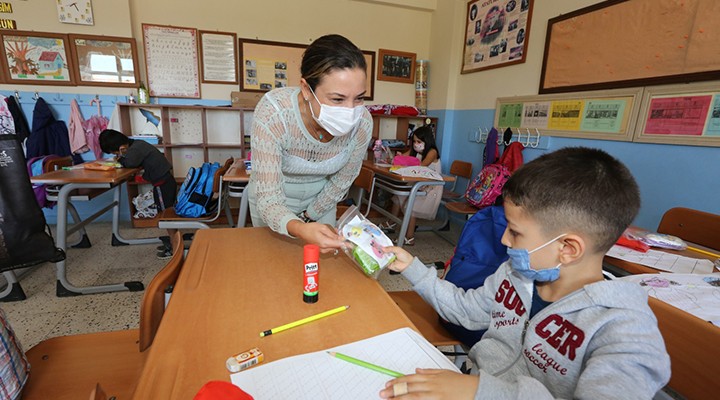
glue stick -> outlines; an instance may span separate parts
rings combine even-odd
[[[303,301],[307,303],[317,303],[319,296],[319,246],[312,244],[308,244],[304,246],[304,276]]]

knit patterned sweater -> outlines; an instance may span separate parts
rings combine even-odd
[[[307,214],[311,219],[316,220],[336,207],[337,202],[343,199],[359,171],[367,150],[372,133],[372,120],[369,112],[365,112],[356,130],[343,137],[336,137],[327,143],[323,143],[314,138],[306,128],[302,120],[298,102],[299,87],[274,89],[264,95],[256,107],[253,120],[251,140],[252,154],[252,172],[250,180],[255,186],[258,210],[262,218],[271,229],[288,236],[286,225],[291,219],[300,219],[286,206],[283,185],[287,183],[300,184],[327,181],[324,187],[307,209]]]

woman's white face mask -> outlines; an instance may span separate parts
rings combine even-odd
[[[355,130],[358,125],[363,114],[364,108],[363,104],[352,108],[337,106],[331,106],[321,103],[311,88],[309,89],[320,106],[320,111],[317,117],[310,106],[312,116],[322,128],[335,137],[341,137]]]

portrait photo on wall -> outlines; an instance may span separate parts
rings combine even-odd
[[[416,55],[415,53],[404,52],[384,49],[379,49],[379,63],[377,76],[377,80],[404,83],[414,83],[414,79]]]
[[[529,30],[530,26],[533,0],[482,1],[478,0],[473,0],[468,2],[465,39],[463,50],[463,60],[461,73],[469,73],[524,62],[527,48]]]

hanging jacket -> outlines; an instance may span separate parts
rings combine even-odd
[[[17,100],[14,96],[9,96],[6,100],[8,108],[13,118],[15,133],[21,143],[30,135],[30,129],[24,114]]]
[[[5,97],[0,95],[0,134],[15,134],[15,130],[13,118],[8,108],[7,101]]]
[[[71,107],[70,119],[68,124],[70,148],[72,153],[84,153],[90,150],[87,143],[84,126],[85,122],[83,118],[78,104],[76,100],[72,98]]]
[[[63,121],[56,120],[51,110],[43,98],[38,98],[33,113],[32,132],[28,138],[26,143],[27,151],[27,159],[43,155],[48,155],[52,154],[60,156],[67,156],[71,155],[68,131],[67,127]]]
[[[108,127],[108,120],[106,117],[99,115],[94,115],[84,122],[83,127],[84,125],[86,143],[95,154],[96,159],[100,159],[104,156],[99,143],[99,134]]]

